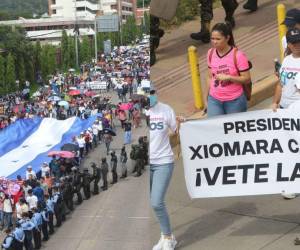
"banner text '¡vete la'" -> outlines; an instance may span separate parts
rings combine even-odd
[[[234,133],[244,133],[248,132],[265,131],[276,131],[280,130],[293,131],[300,131],[300,119],[286,118],[269,118],[265,119],[261,118],[259,119],[254,119],[242,121],[226,122],[223,124],[224,132],[225,134]]]
[[[270,169],[270,165],[267,162],[262,164],[253,164],[237,165],[218,167],[213,171],[209,168],[196,168],[196,179],[195,184],[197,188],[203,185],[204,179],[209,187],[215,185],[218,181],[218,179],[222,179],[218,182],[220,182],[224,185],[237,184],[239,178],[236,176],[241,176],[241,184],[254,183],[266,183],[269,181],[268,174],[268,170]],[[289,175],[284,175],[282,169],[282,163],[277,163],[276,174],[276,182],[292,182],[299,178],[300,178],[300,163],[296,163]],[[250,180],[249,175],[252,170],[253,179]]]

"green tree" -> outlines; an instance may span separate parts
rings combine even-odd
[[[61,58],[62,68],[63,70],[67,70],[69,67],[70,62],[69,57],[69,39],[65,30],[64,29],[62,33],[61,48]]]
[[[44,81],[46,80],[48,75],[49,75],[49,69],[48,65],[49,67],[48,60],[48,47],[47,45],[42,47],[41,56],[41,71],[42,77],[44,80]]]
[[[91,46],[90,41],[88,37],[89,36],[84,36],[81,43],[80,44],[80,63],[87,63],[91,61]]]
[[[15,80],[16,82],[15,67],[15,61],[13,56],[10,52],[7,57],[6,75],[6,88],[7,92],[14,92],[16,89],[16,85]]]
[[[6,93],[5,84],[5,61],[2,55],[0,55],[0,94],[2,94]]]
[[[35,44],[33,56],[33,60],[34,72],[36,76],[41,70],[41,53],[42,49],[41,46],[40,41],[37,41]]]
[[[25,81],[26,75],[24,62],[24,58],[21,56],[15,63],[16,67],[17,66],[16,70],[17,68],[17,78],[20,82],[20,87]]]
[[[75,41],[74,37],[70,36],[69,37],[69,47],[68,51],[69,55],[69,66],[72,68],[76,68],[76,56],[75,45]]]

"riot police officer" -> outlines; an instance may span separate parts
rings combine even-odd
[[[191,34],[191,38],[196,40],[200,40],[204,43],[209,43],[210,41],[210,25],[211,21],[213,18],[213,0],[198,0],[201,5],[200,13],[201,21],[201,27],[200,32]],[[221,0],[223,8],[224,8],[226,14],[225,21],[229,23],[233,29],[234,25],[235,27],[235,20],[233,16],[233,15],[235,11],[238,6],[237,0]]]
[[[53,196],[54,208],[54,212],[56,219],[56,226],[59,227],[60,227],[62,223],[62,218],[63,216],[62,211],[63,203],[63,199],[58,187],[56,185],[53,189]]]
[[[111,155],[111,161],[110,161],[112,176],[112,180],[111,184],[113,184],[117,183],[118,179],[117,170],[117,164],[118,160],[116,155],[114,150],[113,152],[112,150]]]
[[[160,23],[160,22],[159,18],[152,15],[150,15],[150,66],[154,65],[156,60],[156,56],[155,51],[158,47],[160,42],[161,37],[164,35],[164,30],[159,27]]]
[[[124,145],[121,150],[120,159],[122,171],[122,176],[119,178],[126,178],[127,176],[127,166],[126,168],[127,158],[128,160],[126,149]]]
[[[72,179],[73,193],[77,195],[77,204],[81,204],[82,202],[81,185],[82,187],[82,176],[79,172],[76,166],[72,168],[73,177]]]
[[[69,176],[65,177],[65,179],[63,192],[63,196],[65,203],[66,207],[71,211],[75,210],[74,209],[73,204],[73,194],[72,179],[74,179],[70,176]]]
[[[248,0],[243,6],[243,8],[252,12],[256,11],[258,7],[257,2],[257,0]]]
[[[88,199],[91,197],[90,188],[90,183],[92,179],[92,178],[88,171],[88,168],[84,168],[84,171],[82,177],[83,190],[85,198]]]
[[[108,172],[108,164],[106,158],[107,157],[103,157],[101,161],[101,168],[100,166],[103,183],[103,186],[101,187],[103,190],[103,191],[107,190],[108,186],[107,176]]]
[[[98,184],[101,178],[101,172],[100,167],[99,169],[93,161],[91,164],[92,170],[93,168],[93,173],[92,177],[94,182],[94,187],[93,194],[95,195],[99,194],[99,189]]]

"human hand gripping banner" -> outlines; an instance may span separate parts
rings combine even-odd
[[[271,110],[263,110],[220,116],[203,120],[186,122],[181,124],[180,133],[181,147],[183,159],[186,184],[189,194],[193,198],[256,195],[299,192],[300,178],[300,101],[291,105],[289,109],[278,109],[276,113]]]

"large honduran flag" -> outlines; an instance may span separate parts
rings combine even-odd
[[[11,179],[15,179],[17,175],[25,176],[26,168],[30,165],[36,172],[39,171],[43,162],[48,162],[52,159],[47,156],[49,151],[56,150],[60,150],[61,146],[71,142],[73,136],[77,136],[84,130],[91,126],[97,117],[92,115],[89,119],[83,120],[77,117],[73,117],[65,120],[58,120],[51,118],[38,118],[17,120],[16,122],[0,132],[0,177],[7,177]]]

